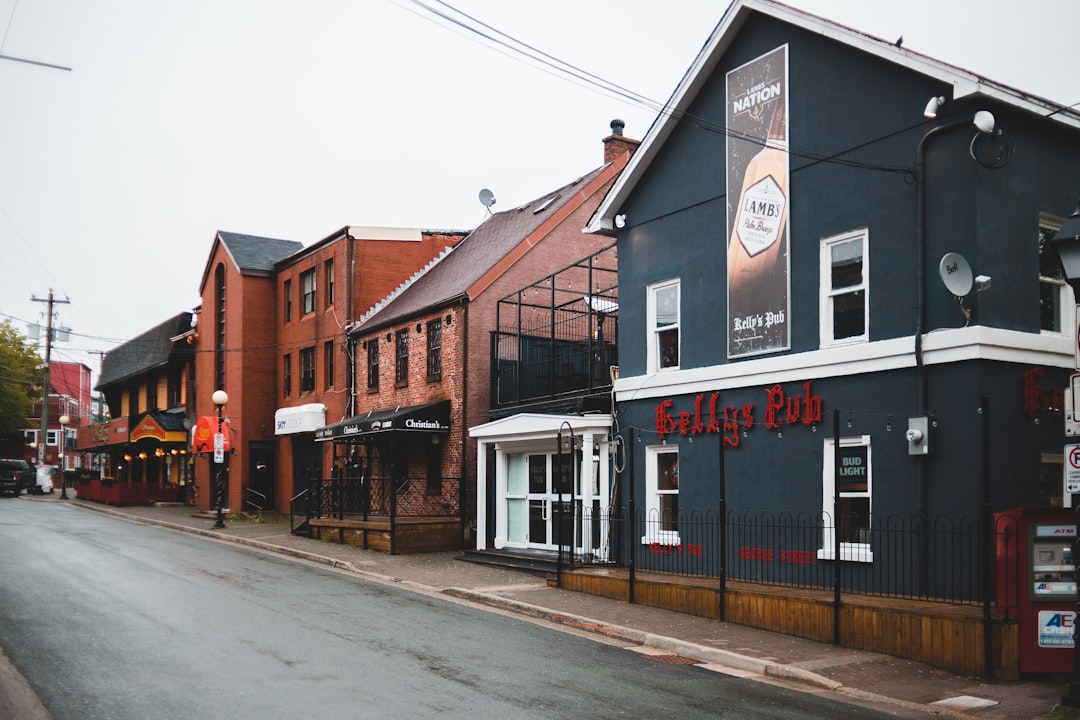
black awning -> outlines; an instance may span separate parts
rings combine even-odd
[[[404,407],[361,415],[317,429],[314,436],[317,441],[334,440],[344,440],[381,433],[396,432],[448,434],[450,422],[450,400],[445,400],[435,403]]]

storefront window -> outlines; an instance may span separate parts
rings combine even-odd
[[[680,544],[679,533],[679,466],[678,447],[670,445],[646,447],[646,505],[645,534],[641,541],[646,544],[654,543],[676,545]]]
[[[818,554],[820,559],[834,559],[837,535],[840,542],[840,560],[868,562],[873,560],[871,525],[872,493],[872,471],[870,435],[840,438],[839,453],[834,452],[836,444],[832,438],[824,440],[823,465],[823,545]]]

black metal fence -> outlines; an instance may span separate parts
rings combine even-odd
[[[398,478],[365,476],[336,476],[313,481],[307,492],[299,496],[306,504],[307,518],[342,518],[351,516],[366,520],[373,515],[393,518],[416,517],[459,517],[460,478],[445,478],[410,477]]]
[[[842,542],[851,538],[852,519],[842,518],[838,528],[829,515],[762,512],[685,511],[669,516],[618,508],[601,510],[569,503],[565,506],[574,517],[561,520],[560,558],[564,564],[574,566],[614,564],[642,572],[774,586],[832,591],[956,604],[971,604],[996,600],[996,582],[1007,588],[1016,584],[1018,552],[1008,552],[1018,536],[1012,519],[990,520],[967,517],[882,516],[864,524],[856,535],[859,542]],[[997,606],[1008,613],[1016,603],[1007,598]]]

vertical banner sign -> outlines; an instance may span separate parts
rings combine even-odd
[[[788,54],[786,44],[730,72],[726,79],[727,117],[727,215],[728,357],[738,357],[789,349],[790,279],[788,215],[789,211],[788,114]]]

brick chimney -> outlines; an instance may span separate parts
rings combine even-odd
[[[622,134],[626,123],[620,119],[613,119],[610,124],[611,134],[603,139],[604,151],[604,164],[608,164],[626,152],[633,152],[639,146],[640,141],[627,138]]]

